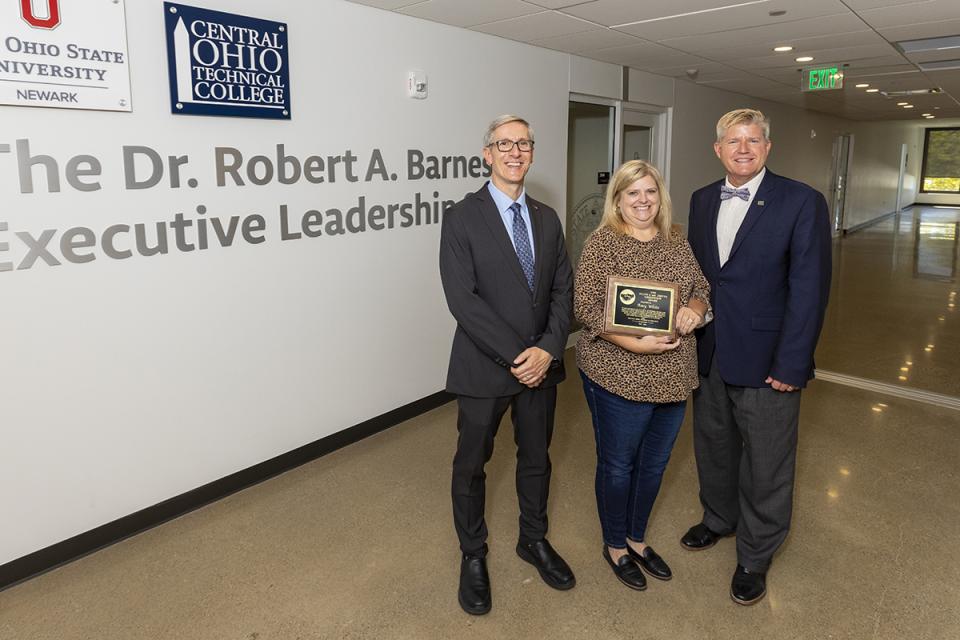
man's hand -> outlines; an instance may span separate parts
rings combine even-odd
[[[765,383],[770,384],[773,389],[782,392],[792,392],[798,390],[798,388],[786,383],[777,380],[769,376],[765,379]]]
[[[530,388],[535,388],[542,382],[545,377],[553,358],[549,353],[542,349],[534,346],[526,349],[514,359],[514,365],[511,369],[511,373],[523,384]]]

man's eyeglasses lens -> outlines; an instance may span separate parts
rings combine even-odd
[[[522,152],[527,152],[533,150],[534,142],[531,140],[523,139],[515,141],[504,139],[495,142],[497,149],[501,152],[508,152],[512,150],[515,145]]]

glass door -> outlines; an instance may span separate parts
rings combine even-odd
[[[845,202],[847,189],[849,160],[852,149],[852,134],[841,134],[834,142],[834,170],[832,199],[833,221],[833,228],[835,232],[843,230]]]
[[[614,139],[616,103],[601,99],[573,96],[569,103],[568,128],[567,191],[568,210],[566,216],[567,245],[572,265],[576,269],[585,240],[598,225],[602,217],[606,185],[614,169]]]

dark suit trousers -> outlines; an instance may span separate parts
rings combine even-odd
[[[714,356],[709,375],[700,377],[701,386],[694,393],[694,446],[700,485],[700,500],[704,510],[703,521],[711,530],[721,533],[736,531],[738,563],[751,571],[766,572],[773,556],[786,538],[791,523],[800,400],[800,392],[779,392],[769,388],[753,388],[728,385],[721,379]]]
[[[510,406],[517,448],[516,487],[520,509],[519,536],[521,540],[534,541],[545,537],[547,529],[547,504],[551,471],[548,448],[552,438],[556,393],[556,386],[543,389],[526,389],[514,396],[487,398],[458,396],[458,444],[453,462],[452,491],[454,523],[463,554],[485,556],[488,530],[484,519],[485,501],[485,465],[492,456],[495,438],[502,416]]]

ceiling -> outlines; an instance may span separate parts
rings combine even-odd
[[[668,76],[682,78],[704,85],[857,120],[919,120],[924,112],[939,118],[960,117],[960,48],[905,53],[894,44],[900,41],[959,35],[960,31],[960,1],[951,0],[579,0],[351,0],[358,3]],[[844,89],[819,92],[801,92],[801,66],[836,62],[844,68]],[[919,65],[940,60],[959,60],[954,70],[923,71]],[[943,93],[905,96],[900,92],[940,87]],[[793,51],[776,53],[774,46],[792,45]],[[813,56],[813,62],[795,62],[798,56]],[[896,103],[905,101],[915,106],[907,110]],[[855,84],[869,84],[870,93]]]

